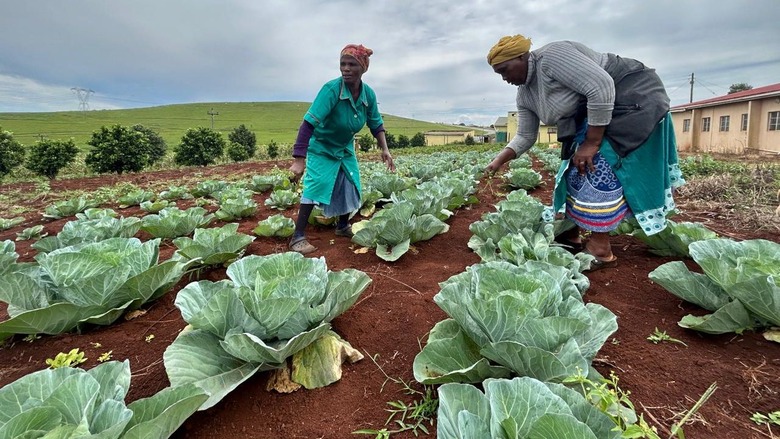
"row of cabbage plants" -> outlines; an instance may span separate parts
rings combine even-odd
[[[210,221],[184,221],[192,230],[169,233],[178,249],[167,262],[158,261],[160,237],[144,242],[132,236],[144,227],[142,218],[117,218],[115,212],[78,202],[77,220],[68,223],[59,234],[36,243],[38,254],[34,263],[18,263],[13,241],[4,241],[0,257],[4,260],[0,289],[0,299],[8,303],[10,319],[0,323],[0,335],[6,338],[14,334],[54,334],[99,324],[111,324],[124,313],[157,298],[169,290],[187,271],[211,265],[228,265],[226,280],[191,282],[178,292],[175,303],[188,325],[165,351],[164,364],[171,386],[152,397],[123,405],[130,382],[129,362],[107,362],[88,371],[67,368],[41,371],[26,376],[0,390],[0,405],[8,403],[7,417],[0,419],[0,430],[13,438],[33,430],[49,437],[71,437],[80,434],[101,437],[168,437],[193,411],[209,408],[258,371],[281,368],[292,358],[292,380],[308,388],[322,387],[340,379],[343,351],[352,348],[330,329],[330,321],[350,307],[372,280],[358,270],[328,271],[324,258],[307,258],[292,252],[264,256],[242,255],[254,238],[238,232],[235,222],[219,228],[204,228]],[[447,208],[465,204],[473,193],[473,184],[455,184],[452,176],[447,177],[455,189],[445,198]],[[391,191],[388,198],[375,201],[400,211],[416,204],[399,198],[402,192]],[[199,189],[229,190],[223,185],[211,182]],[[124,202],[149,202],[147,193]],[[172,216],[175,209],[162,209]]]

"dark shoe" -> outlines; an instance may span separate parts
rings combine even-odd
[[[574,242],[562,236],[555,237],[554,243],[567,250],[571,253],[574,254],[584,251],[584,246],[583,242]]]
[[[617,267],[618,263],[618,258],[613,255],[611,260],[606,260],[600,259],[591,253],[587,249],[583,249],[582,253],[590,255],[595,258],[590,264],[590,268],[582,271],[587,273],[597,271],[606,268],[613,268]]]
[[[300,237],[292,239],[288,246],[290,250],[297,252],[304,255],[311,253],[317,250],[317,248],[308,242],[308,240],[304,237]]]
[[[335,235],[340,236],[352,238],[355,234],[353,233],[350,225],[347,226],[343,228],[337,228],[335,232]]]

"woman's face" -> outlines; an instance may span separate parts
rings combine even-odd
[[[493,66],[494,72],[502,76],[503,80],[512,85],[517,86],[525,84],[527,78],[528,66],[528,55],[524,54],[519,57],[508,60]]]
[[[362,67],[353,56],[345,55],[340,57],[340,72],[345,83],[350,84],[355,84],[360,82],[363,72]]]

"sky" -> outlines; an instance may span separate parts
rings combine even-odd
[[[362,44],[374,51],[363,80],[376,91],[381,113],[427,121],[487,126],[515,109],[516,88],[502,81],[486,62],[486,53],[504,35],[522,34],[533,39],[533,49],[554,41],[574,39],[600,51],[637,59],[657,70],[674,105],[689,103],[693,73],[693,101],[724,95],[732,84],[743,83],[758,87],[780,82],[780,0],[715,1],[677,0],[373,0],[39,0],[0,0],[0,112],[37,112],[136,108],[199,102],[312,101],[324,83],[339,76],[339,53],[346,43]]]

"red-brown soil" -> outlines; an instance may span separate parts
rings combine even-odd
[[[715,381],[719,389],[684,429],[687,438],[747,439],[772,437],[765,426],[758,426],[748,419],[755,412],[765,413],[780,409],[780,346],[752,332],[714,336],[681,329],[676,323],[687,313],[703,314],[703,310],[683,302],[648,279],[648,273],[670,259],[651,255],[644,244],[624,235],[614,239],[614,251],[620,262],[617,268],[594,272],[585,299],[605,306],[618,316],[619,329],[602,349],[593,365],[605,376],[614,370],[638,411],[667,438],[669,426]],[[384,262],[372,253],[356,254],[349,238],[335,237],[332,228],[310,227],[309,237],[319,249],[313,256],[324,256],[331,271],[351,267],[364,271],[374,280],[354,306],[332,322],[335,330],[360,351],[373,357],[388,376],[413,383],[412,363],[430,329],[447,315],[432,302],[440,283],[480,260],[467,246],[470,225],[501,200],[492,190],[500,185],[496,180],[490,185],[480,184],[478,205],[459,210],[449,221],[450,231],[418,245],[395,263]],[[350,434],[357,429],[382,428],[387,418],[387,401],[413,402],[397,383],[391,382],[369,358],[353,364],[345,364],[343,379],[327,388],[283,394],[266,391],[267,372],[255,375],[214,407],[190,417],[173,437],[198,439],[215,438],[329,438],[369,437]],[[162,358],[164,351],[186,324],[173,304],[176,292],[190,281],[186,278],[167,295],[146,307],[146,315],[106,327],[97,327],[85,333],[44,336],[30,344],[17,337],[0,349],[0,387],[45,366],[45,359],[78,347],[89,357],[84,368],[94,367],[100,354],[111,350],[113,360],[129,359],[133,374],[128,402],[154,394],[168,385]],[[52,193],[73,189],[91,190],[125,181],[143,186],[164,179],[173,182],[192,177],[192,170],[176,170],[153,173],[52,181]],[[245,178],[266,172],[271,166],[265,162],[200,168],[200,179]],[[21,225],[0,233],[0,240],[15,238],[18,231],[36,224],[45,224],[45,233],[54,234],[70,219],[44,221],[40,214],[51,200],[29,200],[38,210]],[[777,235],[732,229],[715,216],[706,225],[719,233],[741,239],[763,238],[778,241]],[[286,251],[286,240],[257,238],[246,254],[267,254]],[[249,235],[259,220],[276,213],[262,203],[268,195],[256,195],[259,209],[255,216],[240,222],[240,231]],[[688,347],[675,343],[652,344],[647,338],[657,328],[686,343]],[[16,243],[21,260],[31,260],[35,253],[25,241]],[[225,278],[224,268],[202,273],[202,278],[214,280]],[[551,191],[543,186],[532,194],[548,204]],[[165,243],[160,255],[167,259],[175,248]],[[124,216],[141,215],[137,209],[118,210]],[[4,304],[0,303],[0,319],[7,318]],[[408,431],[391,437],[414,438]],[[295,208],[283,213],[294,218]]]

